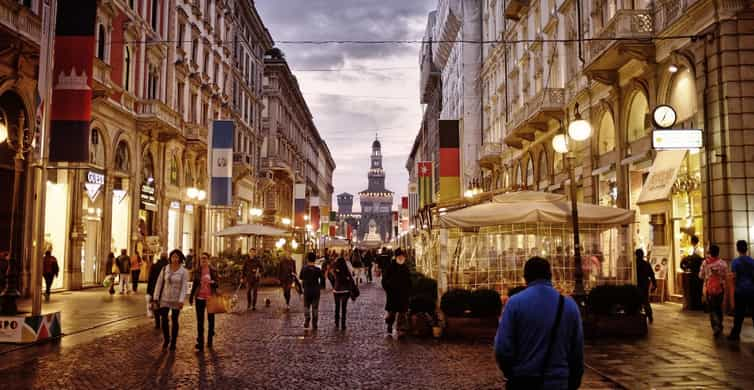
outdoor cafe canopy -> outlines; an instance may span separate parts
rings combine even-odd
[[[257,224],[243,224],[241,225],[237,225],[231,226],[215,234],[215,236],[223,237],[240,236],[264,236],[279,237],[289,235],[286,231],[274,227]]]
[[[495,196],[491,202],[484,203],[449,212],[444,215],[440,216],[440,226],[446,228],[466,228],[492,226],[519,223],[540,223],[563,224],[571,222],[571,202],[566,196],[557,194],[529,191],[507,193]],[[579,223],[595,225],[612,226],[626,225],[634,222],[634,211],[610,207],[606,207],[584,203],[578,203]]]

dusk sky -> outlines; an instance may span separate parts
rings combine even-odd
[[[367,175],[371,145],[377,132],[382,143],[387,188],[396,193],[395,204],[400,205],[400,196],[406,195],[408,180],[405,163],[421,121],[422,107],[419,102],[419,44],[332,44],[320,45],[285,43],[280,41],[374,40],[421,40],[427,21],[427,14],[437,5],[435,0],[259,0],[255,4],[278,47],[283,50],[290,65],[298,79],[319,131],[329,147],[337,166],[334,175],[335,194],[346,192],[356,195],[367,187]],[[333,208],[338,206],[333,195]],[[355,198],[355,209],[359,203]]]

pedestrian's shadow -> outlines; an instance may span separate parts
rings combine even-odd
[[[158,358],[150,368],[147,374],[147,378],[153,378],[154,384],[159,388],[166,388],[170,383],[171,375],[172,377],[173,366],[175,362],[175,352],[170,352],[166,350],[163,350]]]

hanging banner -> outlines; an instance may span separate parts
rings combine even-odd
[[[294,209],[295,215],[294,222],[294,226],[298,228],[304,228],[306,223],[304,216],[306,215],[306,184],[302,183],[297,183],[299,184],[295,184],[294,193]]]
[[[336,233],[337,220],[337,216],[335,211],[330,211],[330,218],[329,218],[331,222],[329,226],[329,232],[328,232],[331,237],[335,237]]]
[[[433,197],[433,161],[424,161],[422,162],[417,162],[418,189],[419,199],[419,208],[422,208],[432,203]]]
[[[320,214],[319,197],[312,197],[310,200],[310,220],[311,228],[312,232],[316,232],[319,230],[320,222]]]
[[[211,194],[210,205],[215,206],[225,206],[227,207],[232,205],[232,171],[233,145],[235,134],[235,125],[233,121],[225,120],[217,120],[212,122],[212,127],[210,161]]]
[[[330,212],[329,207],[323,206],[321,209],[321,231],[320,231],[322,235],[327,236],[329,233],[329,224],[334,221],[330,221]]]
[[[459,125],[458,120],[439,120],[440,139],[439,158],[439,197],[440,201],[446,201],[459,198],[461,194],[460,171]]]
[[[57,4],[57,15],[54,54],[53,83],[49,161],[54,162],[75,162],[84,163],[89,161],[89,139],[92,105],[92,75],[95,37],[94,33],[97,4],[96,0],[59,0]]]

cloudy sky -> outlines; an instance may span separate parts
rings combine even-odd
[[[400,196],[407,194],[407,175],[405,163],[421,121],[422,108],[419,102],[419,44],[413,44],[333,44],[319,45],[287,43],[281,41],[378,40],[421,40],[429,11],[434,8],[437,0],[257,0],[255,4],[278,47],[284,51],[288,61],[299,81],[320,132],[329,147],[337,165],[334,177],[335,193],[348,192],[355,195],[366,188],[371,144],[377,132],[382,143],[387,187],[396,193],[395,203],[400,204]],[[337,206],[334,198],[333,207]]]

